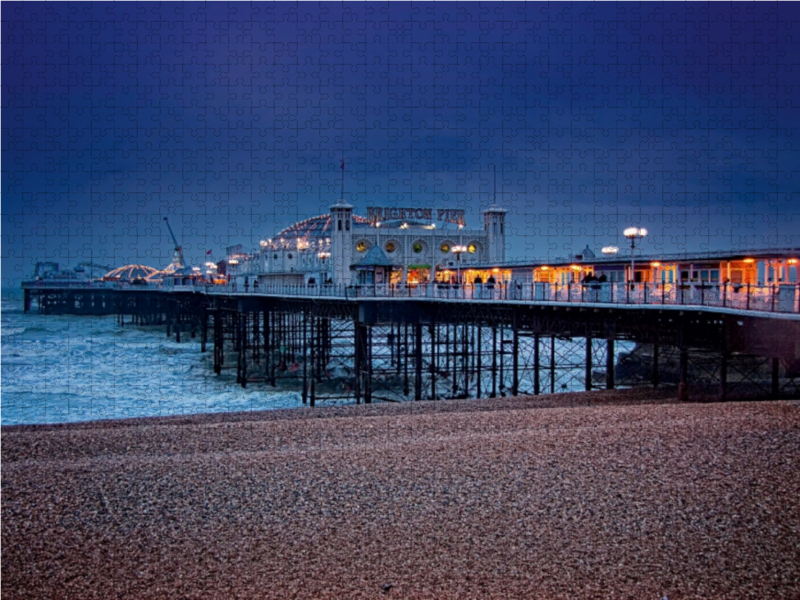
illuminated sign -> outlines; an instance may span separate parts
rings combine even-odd
[[[384,221],[393,220],[416,220],[430,222],[434,220],[434,213],[437,221],[447,222],[465,226],[465,211],[462,209],[455,209],[443,208],[439,209],[423,208],[372,207],[367,207],[367,219],[373,224]]]

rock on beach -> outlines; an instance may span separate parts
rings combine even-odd
[[[2,431],[2,598],[571,598],[800,598],[800,402],[788,401],[677,404],[670,391],[630,390],[484,400],[342,407],[41,426],[4,427]]]

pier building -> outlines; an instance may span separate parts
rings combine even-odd
[[[227,272],[240,284],[255,282],[264,285],[312,285],[329,283],[336,285],[418,285],[436,281],[452,283],[463,280],[460,273],[480,264],[505,262],[506,245],[505,209],[495,205],[484,210],[482,227],[469,228],[463,210],[450,208],[369,207],[365,216],[355,214],[353,206],[340,199],[330,208],[330,213],[303,220],[262,241],[257,251],[251,254],[242,254],[241,249],[229,250]]]

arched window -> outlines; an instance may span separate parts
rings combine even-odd
[[[345,221],[345,229],[348,231],[350,231],[350,221],[351,220],[347,219]]]
[[[342,231],[342,221],[340,218],[338,221],[338,230],[341,231]]]

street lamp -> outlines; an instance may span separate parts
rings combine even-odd
[[[460,285],[460,255],[463,253],[468,251],[467,247],[463,245],[455,245],[451,248],[451,252],[456,253],[457,269],[457,284]]]
[[[635,283],[635,262],[634,253],[636,241],[643,238],[647,235],[647,230],[644,228],[634,227],[630,227],[624,230],[623,235],[630,239],[631,247],[631,276],[630,282]]]

